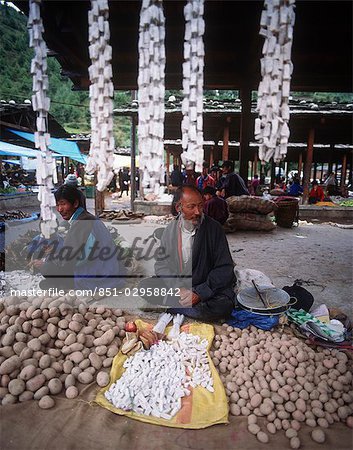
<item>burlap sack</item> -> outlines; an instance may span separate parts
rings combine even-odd
[[[275,228],[275,224],[271,220],[269,216],[252,213],[231,213],[225,225],[228,232],[238,230],[245,230],[266,231],[270,231]]]
[[[260,197],[246,196],[232,196],[227,199],[228,206],[229,212],[233,213],[244,212],[257,213],[263,215],[268,214],[272,212],[276,209],[276,204],[271,200],[266,200]]]

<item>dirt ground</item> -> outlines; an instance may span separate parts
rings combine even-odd
[[[302,286],[310,291],[314,297],[316,306],[324,303],[329,307],[338,307],[352,318],[352,288],[353,273],[352,269],[353,243],[353,230],[341,228],[326,224],[301,224],[290,229],[277,227],[273,232],[238,232],[227,235],[231,253],[237,269],[255,269],[261,271],[271,279],[275,286],[280,287],[291,285],[298,279]],[[135,238],[140,238],[139,242],[151,235],[156,228],[164,226],[152,223],[132,224],[112,224],[106,221],[107,225],[118,229],[119,233],[131,244]],[[6,244],[29,229],[39,230],[39,222],[36,221],[17,226],[11,226],[6,232]],[[141,260],[146,275],[153,275],[153,260],[147,261]]]

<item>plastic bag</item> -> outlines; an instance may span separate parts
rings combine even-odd
[[[278,325],[279,321],[279,316],[270,316],[259,314],[244,310],[240,309],[234,309],[231,314],[232,319],[227,322],[230,326],[242,329],[246,328],[251,325],[263,330],[267,331]]]

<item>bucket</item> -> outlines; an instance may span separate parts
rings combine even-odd
[[[299,217],[299,200],[296,198],[285,197],[281,197],[275,200],[277,207],[275,213],[275,217],[277,225],[281,227],[290,228],[293,226],[294,221],[298,223]]]

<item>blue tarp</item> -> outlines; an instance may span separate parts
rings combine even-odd
[[[11,144],[6,142],[0,141],[0,155],[3,156],[22,156],[35,158],[39,152],[36,150]]]
[[[86,156],[81,153],[78,146],[76,142],[68,141],[64,139],[60,139],[51,137],[50,140],[51,142],[49,146],[49,149],[60,154],[62,156],[68,157],[73,160],[86,164]],[[8,130],[13,133],[31,142],[35,143],[34,134],[10,129]]]
[[[5,163],[17,165],[21,165],[21,162],[17,160],[3,160],[3,163]]]

